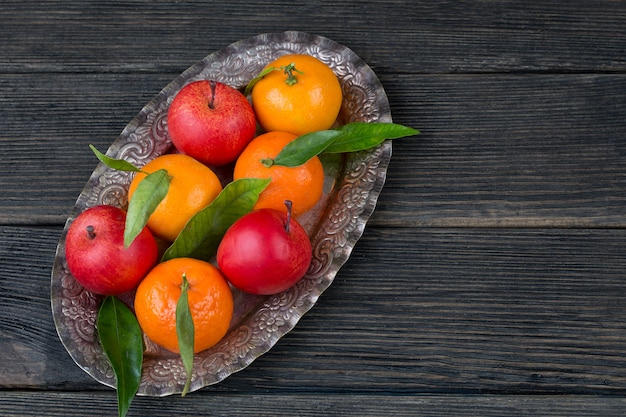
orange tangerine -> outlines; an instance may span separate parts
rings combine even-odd
[[[194,326],[194,352],[199,352],[215,345],[226,335],[232,319],[234,307],[231,289],[219,269],[207,262],[190,258],[176,258],[157,264],[140,283],[135,296],[134,306],[137,319],[143,332],[155,343],[175,353],[179,352],[178,339],[176,331],[176,307],[181,294],[184,274],[188,282],[188,302]]]
[[[188,220],[199,211],[211,203],[222,190],[222,186],[218,177],[211,169],[189,156],[182,154],[164,154],[147,163],[142,169],[143,172],[151,173],[164,168],[170,176],[170,185],[167,195],[160,203],[149,219],[147,225],[154,234],[169,241],[173,241],[184,227]],[[129,187],[129,200],[131,199],[140,181],[147,175],[139,171],[135,176]]]
[[[275,165],[267,167],[261,161],[267,158],[273,159],[289,143],[298,137],[292,133],[274,131],[265,133],[253,139],[244,150],[236,162],[233,176],[235,180],[243,178],[271,178],[271,182],[261,194],[254,208],[272,208],[286,212],[285,200],[292,200],[292,213],[296,216],[300,215],[313,208],[322,195],[324,182],[324,169],[317,155],[304,164],[296,167],[290,167]]]
[[[319,130],[329,129],[334,123],[339,113],[342,102],[342,90],[337,77],[331,68],[313,56],[302,54],[288,54],[280,57],[265,67],[281,69],[272,71],[255,84],[251,94],[252,104],[259,123],[266,131],[284,131],[299,135]]]

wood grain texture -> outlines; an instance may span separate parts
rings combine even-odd
[[[315,417],[319,416],[376,417],[383,415],[392,417],[422,415],[441,417],[456,415],[467,417],[500,417],[504,415],[515,417],[533,417],[578,416],[621,417],[626,403],[622,398],[601,398],[593,396],[543,396],[539,397],[519,396],[415,395],[388,396],[379,394],[369,395],[303,394],[286,397],[271,392],[253,395],[216,395],[210,391],[191,393],[188,397],[145,398],[139,397],[134,399],[128,416],[208,416],[237,417],[245,415],[280,417],[285,416]],[[89,409],[101,410],[102,415],[115,415],[116,411],[114,393],[66,393],[58,392],[36,393],[29,392],[9,393],[0,393],[0,412],[5,417],[18,417],[41,416],[37,410],[46,410],[46,416],[83,417],[88,403]]]
[[[480,76],[413,77],[387,84],[395,122],[416,125],[423,133],[414,139],[394,141],[394,153],[386,185],[375,215],[376,225],[412,225],[430,227],[624,227],[626,219],[626,97],[626,78],[622,75],[532,75],[490,75]],[[398,88],[410,84],[407,90]]]
[[[626,221],[626,3],[614,0],[578,1],[343,1],[313,0],[296,5],[291,1],[67,1],[32,2],[0,0],[0,377],[0,416],[116,415],[115,393],[92,379],[75,364],[58,339],[51,314],[49,294],[52,261],[64,221],[97,162],[86,145],[105,150],[141,108],[178,74],[210,53],[236,41],[262,33],[298,30],[326,36],[351,48],[373,68],[387,91],[394,121],[421,129],[419,137],[396,141],[386,183],[373,216],[349,260],[317,304],[277,346],[241,372],[187,397],[135,398],[130,415],[309,416],[429,415],[434,416],[623,416],[626,412],[626,292],[624,288]]]
[[[402,0],[333,1],[318,0],[301,3],[294,9],[292,1],[282,0],[270,3],[226,0],[193,2],[183,1],[70,2],[55,0],[42,3],[4,0],[0,18],[4,23],[0,29],[1,50],[0,72],[75,71],[100,72],[161,72],[164,68],[178,72],[205,55],[207,50],[214,50],[241,39],[268,32],[298,30],[327,36],[352,48],[368,62],[384,72],[403,73],[459,73],[529,71],[536,72],[613,72],[626,70],[626,14],[622,2],[611,0],[590,2],[528,1],[488,1],[458,2],[443,0],[423,2],[406,2]]]
[[[626,258],[622,257],[626,234],[624,230],[408,229],[368,229],[346,265],[312,311],[271,352],[212,389],[219,391],[251,392],[273,390],[286,392],[407,393],[451,392],[468,393],[570,393],[589,394],[626,392],[626,309],[626,295],[622,290]],[[49,271],[60,228],[0,228],[0,268],[3,272],[0,290],[0,351],[14,353],[0,358],[3,375],[0,382],[5,388],[46,388],[99,389],[99,385],[75,366],[58,340],[49,312]],[[30,274],[15,285],[25,268]]]
[[[484,75],[446,75],[393,77],[388,74],[380,74],[391,104],[394,121],[418,128],[423,132],[414,138],[396,140],[387,182],[372,222],[380,226],[468,227],[623,227],[626,223],[626,109],[626,77],[622,75]],[[63,222],[97,163],[88,146],[90,142],[105,151],[126,125],[175,75],[146,75],[106,74],[102,76],[42,74],[26,94],[19,88],[0,95],[8,122],[0,134],[0,185],[4,197],[0,202],[0,223],[42,224]],[[15,75],[3,77],[18,84],[23,77]]]
[[[178,73],[159,76],[149,82],[140,75],[128,75],[40,74],[30,79],[18,74],[2,75],[4,83],[0,84],[0,104],[5,122],[0,137],[0,188],[4,192],[0,203],[0,224],[60,224],[64,222],[82,189],[98,162],[87,145],[93,144],[104,152],[138,112]]]

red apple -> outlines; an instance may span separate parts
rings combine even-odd
[[[69,227],[66,238],[65,253],[69,270],[79,283],[88,290],[95,293],[105,295],[115,295],[135,289],[141,280],[157,262],[158,252],[157,243],[151,232],[146,228],[140,233],[128,248],[124,247],[124,231],[126,214],[122,209],[107,205],[98,205],[90,208],[79,214]]]
[[[269,295],[281,292],[291,287],[304,276],[311,262],[312,250],[310,241],[305,230],[290,214],[290,210],[286,213],[273,209],[259,209],[245,215],[235,222],[226,232],[218,248],[217,255],[218,266],[232,285],[246,292],[259,295]]]
[[[234,88],[222,83],[210,80],[194,81],[183,87],[174,98],[169,108],[167,118],[168,131],[173,144],[179,151],[192,157],[207,165],[216,166],[222,166],[234,161],[256,134],[256,119],[252,107],[243,94]]]

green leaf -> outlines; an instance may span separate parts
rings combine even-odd
[[[187,376],[186,382],[181,396],[185,396],[188,393],[192,378],[193,373],[194,351],[194,343],[195,331],[188,300],[188,294],[189,284],[185,274],[183,273],[181,289],[181,294],[177,303],[176,310],[176,329],[180,354]]]
[[[140,181],[129,203],[126,220],[124,234],[124,243],[125,247],[129,247],[145,226],[150,216],[159,204],[165,197],[169,189],[170,181],[170,177],[166,170],[161,169],[147,175],[144,179]]]
[[[263,70],[247,84],[244,93],[245,96],[248,96],[251,92],[254,86],[257,83],[268,74],[275,70],[278,70],[278,68],[272,67],[268,67]]]
[[[333,143],[324,150],[324,152],[331,153],[338,153],[353,152],[368,149],[376,146],[388,139],[395,139],[420,134],[418,130],[398,124],[390,123],[378,123],[354,122],[343,126],[339,129],[343,134],[336,139]]]
[[[122,301],[113,296],[109,296],[104,299],[97,316],[97,330],[103,349],[113,368],[116,378],[116,385],[119,417],[126,416],[133,398],[137,392],[140,384],[143,358],[143,345],[142,332],[134,314]]]
[[[402,125],[391,123],[352,122],[337,129],[317,131],[300,136],[284,147],[274,160],[262,160],[266,166],[277,165],[292,167],[302,165],[314,156],[324,153],[342,153],[353,152],[368,149],[376,146],[388,139],[394,139],[419,134],[418,130]]]
[[[229,183],[209,206],[197,213],[190,219],[171,246],[164,253],[162,261],[180,257],[190,257],[207,261],[214,255],[221,240],[227,229],[239,218],[251,211],[260,194],[270,183],[270,179],[243,178]]]
[[[116,170],[132,172],[140,172],[140,169],[136,167],[130,163],[124,160],[111,158],[97,150],[94,146],[90,144],[89,147],[99,160],[109,167]]]
[[[336,130],[323,130],[310,133],[300,136],[286,145],[276,157],[268,165],[280,165],[292,167],[301,165],[305,163],[310,159],[324,151],[330,145],[342,136],[343,132]]]

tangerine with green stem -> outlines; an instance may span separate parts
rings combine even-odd
[[[330,67],[315,57],[304,54],[288,54],[278,58],[266,66],[262,73],[268,72],[252,86],[251,98],[253,107],[259,123],[266,131],[286,131],[299,136],[315,131],[328,129],[335,123],[341,108],[343,96],[340,83],[336,75]]]
[[[315,156],[302,165],[292,167],[277,165],[272,165],[266,161],[273,160],[286,145],[296,139],[296,135],[286,132],[273,131],[262,134],[251,141],[236,161],[233,176],[234,180],[245,178],[271,178],[270,183],[260,194],[253,209],[270,208],[286,212],[285,200],[292,200],[292,212],[294,216],[300,216],[314,207],[320,199],[323,193],[325,175],[323,166],[319,158]]]
[[[232,292],[225,278],[218,268],[208,262],[191,258],[175,258],[160,263],[152,269],[142,281],[137,289],[134,302],[135,311],[140,327],[150,340],[172,352],[179,353],[178,336],[176,330],[176,307],[182,291],[183,277],[186,278],[188,303],[194,327],[194,352],[196,353],[214,346],[225,336],[230,326],[234,309]]]

